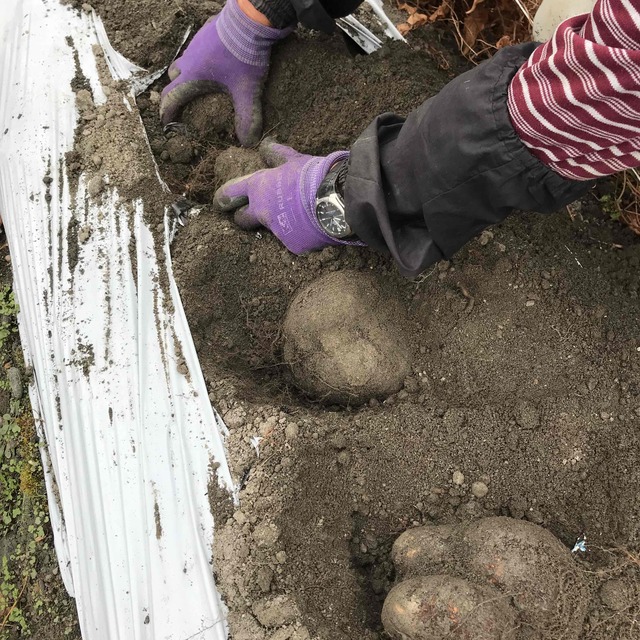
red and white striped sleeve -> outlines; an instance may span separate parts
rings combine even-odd
[[[599,0],[592,12],[566,20],[557,29],[552,39],[536,50],[515,76],[509,88],[508,107],[512,123],[521,140],[540,161],[564,177],[575,180],[588,180],[640,166],[640,0]]]

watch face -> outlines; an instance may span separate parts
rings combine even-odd
[[[351,235],[351,231],[350,227],[346,221],[344,214],[338,207],[331,203],[326,201],[322,201],[317,204],[316,213],[318,221],[327,234],[333,237],[342,238]]]

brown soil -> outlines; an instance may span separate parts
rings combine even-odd
[[[389,555],[392,542],[409,526],[455,523],[503,514],[544,525],[570,548],[585,533],[590,551],[572,556],[590,585],[588,611],[581,639],[637,638],[640,616],[639,501],[640,459],[640,332],[637,324],[640,253],[638,238],[603,216],[593,197],[573,206],[573,220],[564,212],[549,216],[522,213],[473,242],[450,263],[440,264],[413,282],[401,278],[390,260],[364,249],[333,248],[299,258],[290,254],[268,233],[243,233],[207,205],[217,184],[215,160],[233,141],[227,119],[205,132],[196,105],[185,129],[164,134],[157,122],[157,97],[162,81],[138,101],[161,172],[173,189],[203,203],[172,245],[175,271],[214,406],[223,414],[231,432],[228,444],[231,467],[242,487],[240,508],[231,516],[218,514],[215,571],[229,607],[233,640],[307,638],[356,640],[382,638],[381,605],[395,578]],[[406,113],[448,81],[457,63],[438,43],[442,33],[428,29],[412,33],[415,50],[396,43],[369,57],[349,58],[341,39],[302,33],[277,47],[266,97],[266,131],[305,152],[322,153],[349,146],[373,116],[388,110]],[[324,273],[344,270],[366,271],[398,293],[407,311],[413,366],[401,392],[361,408],[320,407],[289,386],[282,357],[281,324],[295,292]],[[117,9],[131,0],[98,0],[117,45],[141,64],[166,64],[188,16],[203,20],[202,2],[181,2],[181,16],[170,2],[142,0],[125,16]],[[475,498],[472,483],[486,484],[488,495]],[[160,37],[149,25],[151,15],[163,20]],[[205,111],[217,102],[203,101]]]

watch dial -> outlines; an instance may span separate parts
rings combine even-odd
[[[316,213],[318,221],[325,231],[331,236],[340,238],[349,235],[350,229],[341,211],[336,207],[330,203],[326,202],[322,202],[317,205]]]

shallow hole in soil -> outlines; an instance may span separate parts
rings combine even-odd
[[[374,631],[382,632],[381,614],[384,601],[393,584],[395,577],[395,570],[391,557],[391,550],[397,534],[393,533],[382,537],[376,537],[367,532],[368,527],[365,518],[355,511],[352,515],[353,525],[353,532],[350,541],[350,548],[353,566],[359,575],[359,581],[361,588],[361,605],[367,613],[366,626]]]

